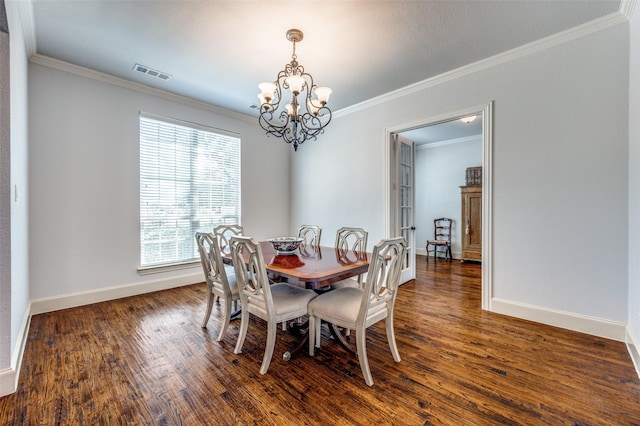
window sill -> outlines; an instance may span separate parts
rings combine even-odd
[[[194,268],[200,264],[199,260],[188,261],[188,262],[168,264],[139,267],[137,271],[139,275],[147,275],[187,269]]]

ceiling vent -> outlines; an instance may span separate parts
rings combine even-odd
[[[143,65],[138,64],[134,64],[133,70],[146,74],[150,76],[158,78],[165,81],[170,79],[171,75],[150,68]]]

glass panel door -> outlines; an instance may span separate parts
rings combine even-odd
[[[396,235],[405,237],[407,244],[407,252],[401,276],[401,283],[408,281],[415,278],[415,237],[414,214],[414,204],[415,200],[414,185],[415,178],[414,171],[414,143],[410,140],[399,135],[396,135],[395,151],[396,155],[396,185],[397,189],[396,212],[398,220],[396,230]]]

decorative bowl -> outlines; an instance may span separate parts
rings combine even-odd
[[[295,251],[303,240],[302,238],[294,237],[280,237],[276,238],[272,238],[268,240],[272,245],[275,250],[279,253],[284,254],[291,253]]]

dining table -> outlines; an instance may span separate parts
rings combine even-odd
[[[368,269],[370,258],[370,253],[366,252],[342,249],[326,246],[300,245],[295,251],[287,253],[278,252],[269,241],[259,241],[267,272],[272,282],[286,282],[319,292],[330,291],[333,283],[366,273]],[[329,331],[336,341],[347,350],[355,352],[354,347],[339,327],[329,323]],[[292,330],[298,330],[304,333],[303,339],[296,348],[283,354],[283,359],[288,360],[295,353],[303,349],[308,341],[307,323],[293,325]],[[223,253],[223,258],[226,263],[231,263],[230,253]]]
[[[314,290],[327,290],[333,283],[362,274],[367,272],[369,261],[369,253],[324,246],[301,245],[294,251],[290,253],[280,253],[267,241],[260,242],[266,269],[271,276]]]

